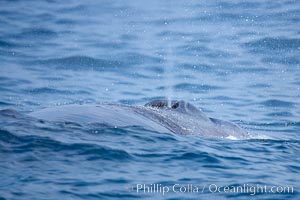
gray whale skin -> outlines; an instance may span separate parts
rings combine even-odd
[[[250,137],[249,132],[230,122],[225,121],[208,117],[204,113],[188,102],[173,100],[168,107],[168,100],[156,100],[146,104],[143,106],[135,106],[120,104],[109,104],[75,105],[68,105],[57,107],[43,109],[29,114],[30,116],[47,121],[51,121],[83,123],[98,123],[114,127],[140,126],[147,129],[162,132],[186,135],[193,134],[208,137],[234,139],[249,139]]]

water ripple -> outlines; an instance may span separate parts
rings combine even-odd
[[[36,64],[38,64],[54,66],[58,69],[75,70],[86,70],[109,71],[114,71],[118,68],[122,66],[122,63],[118,61],[114,61],[99,59],[94,58],[86,56],[71,56],[73,57],[68,57],[62,58],[43,60],[35,61]]]
[[[264,106],[271,107],[293,107],[296,105],[292,102],[290,102],[274,99],[270,100],[268,100],[260,103]]]

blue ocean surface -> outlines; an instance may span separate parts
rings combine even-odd
[[[0,0],[0,199],[38,199],[183,199],[300,199],[300,1],[294,0],[275,1],[271,0],[167,1],[68,0],[61,1],[55,0],[40,1]],[[180,99],[191,102],[209,116],[236,123],[250,132],[265,137],[249,140],[232,140],[207,138],[194,135],[181,135],[157,132],[134,126],[122,127],[105,127],[94,124],[83,124],[39,121],[28,117],[28,113],[45,108],[74,104],[89,104],[101,102],[142,105],[152,100],[165,98]]]

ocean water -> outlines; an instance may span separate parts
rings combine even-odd
[[[300,199],[300,8],[300,2],[295,0],[213,1],[146,1],[130,0],[126,1],[58,0],[38,1],[0,0],[0,111],[0,181],[0,199],[197,199]],[[108,128],[92,124],[81,124],[44,122],[28,118],[27,113],[50,107],[58,107],[68,104],[85,104],[103,102],[143,105],[149,101],[160,98],[183,99],[202,109],[209,116],[237,123],[252,133],[268,136],[269,139],[245,140],[236,141],[204,138],[196,135],[186,136],[149,131],[141,127]],[[226,187],[233,189],[239,186],[247,188],[238,192],[227,191]],[[265,186],[266,190],[259,191],[254,189]]]

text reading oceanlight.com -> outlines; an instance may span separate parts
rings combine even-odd
[[[188,184],[184,185],[180,184],[167,185],[159,184],[136,184],[131,187],[132,191],[140,194],[144,193],[151,194],[158,194],[165,195],[168,193],[236,193],[253,195],[265,193],[284,193],[289,194],[294,193],[294,186],[284,186],[276,185],[278,186],[272,185],[272,186],[256,184],[251,184],[233,185],[227,186],[215,184],[205,184],[201,185],[193,184]]]

